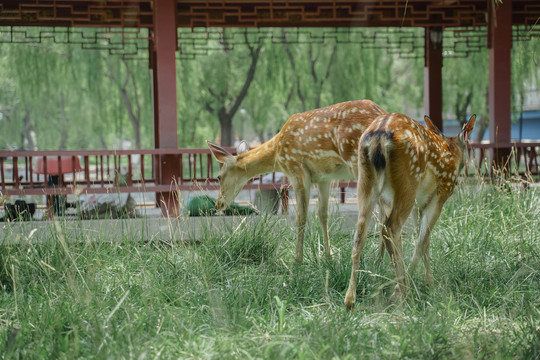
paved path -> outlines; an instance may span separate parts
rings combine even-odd
[[[60,231],[66,240],[84,241],[89,240],[95,240],[117,241],[127,238],[136,241],[149,241],[153,240],[168,241],[203,241],[204,233],[210,229],[214,231],[235,226],[245,221],[257,221],[260,215],[251,215],[246,217],[232,216],[190,217],[183,215],[178,218],[162,218],[160,209],[153,207],[142,207],[137,209],[142,217],[134,219],[100,220],[79,220],[74,216],[59,218],[54,221],[41,221],[0,223],[0,244],[33,242],[46,240],[51,237],[51,233]],[[357,215],[356,204],[350,202],[340,205],[334,197],[329,206],[333,221],[338,221],[342,230],[353,231]],[[289,207],[289,214],[272,215],[273,218],[284,219],[284,225],[294,229],[296,208],[294,196]],[[309,221],[317,221],[315,216],[317,203],[313,198],[310,204],[310,214]],[[242,203],[251,202],[255,195],[243,193],[236,200]],[[44,212],[40,211],[35,215],[35,219],[40,219],[44,216]],[[196,196],[201,194],[193,193],[181,200],[184,205],[189,196]],[[217,197],[217,193],[205,193],[211,196]],[[315,192],[311,198],[316,197]],[[146,196],[144,201],[148,201]]]

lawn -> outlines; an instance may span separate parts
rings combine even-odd
[[[333,214],[330,231],[334,256],[331,260],[321,257],[321,235],[315,216],[310,219],[303,265],[293,265],[295,230],[279,218],[261,216],[236,228],[204,231],[202,242],[185,244],[180,242],[167,243],[149,238],[109,238],[107,232],[75,235],[66,231],[67,222],[51,223],[44,240],[23,245],[0,245],[0,353],[5,358],[37,359],[48,358],[116,358],[298,359],[509,358],[540,359],[540,189],[502,186],[461,186],[446,205],[432,236],[431,254],[435,283],[433,288],[425,288],[422,264],[410,278],[412,288],[406,303],[391,306],[388,299],[395,282],[387,255],[381,263],[377,262],[377,233],[371,234],[363,256],[355,312],[349,313],[344,310],[343,302],[350,273],[351,232],[340,230],[339,214]],[[403,234],[407,264],[414,248],[414,227],[409,226]]]

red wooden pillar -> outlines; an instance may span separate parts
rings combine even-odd
[[[491,143],[495,145],[495,149],[490,154],[493,166],[502,167],[506,162],[510,153],[510,148],[497,148],[498,144],[508,144],[511,139],[511,58],[512,36],[512,4],[511,0],[504,0],[501,4],[493,5],[493,2],[489,1],[490,7],[496,6],[495,10],[492,7],[489,11],[488,37],[489,57],[489,91],[488,102],[489,110],[489,138]]]
[[[177,129],[176,74],[175,54],[177,46],[177,32],[175,18],[176,11],[175,0],[154,0],[154,20],[153,37],[151,53],[151,65],[153,72],[154,127],[155,149],[178,149]],[[156,200],[165,216],[177,216],[179,212],[178,194],[175,188],[179,173],[179,162],[177,156],[167,155],[160,155],[155,168],[155,177],[159,184],[169,186],[171,191],[156,193]]]
[[[442,47],[442,28],[438,27],[425,28],[425,54],[424,77],[424,102],[425,114],[429,116],[435,125],[443,132],[442,107],[443,103],[442,94],[442,68],[443,64]]]

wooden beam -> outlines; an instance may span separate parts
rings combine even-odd
[[[425,114],[429,116],[434,124],[443,132],[443,124],[442,113],[443,109],[442,86],[442,68],[443,64],[442,47],[442,39],[443,33],[441,27],[430,27],[425,29],[425,42],[424,89],[424,102]]]
[[[492,144],[508,143],[511,139],[511,59],[512,37],[512,0],[506,0],[501,3],[496,5],[490,2],[491,6],[489,13],[488,39],[489,53],[489,93],[488,97],[489,115],[489,139]],[[506,163],[509,153],[508,149],[498,149],[496,145],[490,155],[494,165],[501,167]]]
[[[151,64],[153,72],[154,127],[155,149],[174,149],[178,148],[177,104],[176,99],[177,94],[176,87],[176,70],[175,55],[177,43],[175,16],[177,2],[173,0],[155,0],[154,6],[153,51],[151,55]],[[160,185],[169,185],[171,191],[156,193],[156,200],[164,215],[176,217],[179,213],[179,205],[176,187],[179,174],[179,164],[178,157],[173,155],[160,155],[155,171]]]

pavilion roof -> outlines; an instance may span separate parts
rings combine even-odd
[[[483,26],[487,24],[487,15],[496,0],[441,0],[437,1],[413,0],[346,1],[342,0],[328,1],[308,1],[304,0],[286,1],[239,0],[235,1],[192,1],[176,1],[176,23],[178,27],[354,27],[377,27],[381,26],[414,27],[438,26],[445,27],[472,26]],[[149,28],[153,26],[153,1],[147,0],[87,1],[89,0],[0,0],[0,26],[73,26],[96,27],[126,27]],[[512,25],[525,25],[531,29],[540,17],[540,2],[536,0],[512,0]]]

